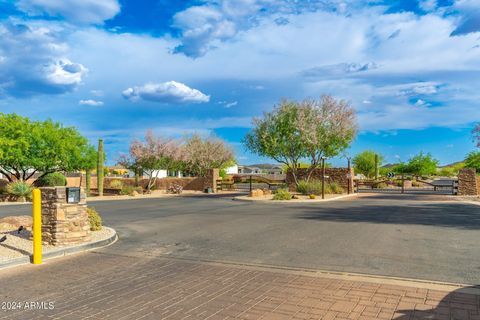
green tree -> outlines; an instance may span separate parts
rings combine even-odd
[[[98,153],[97,152],[93,146],[90,145],[85,149],[79,164],[80,169],[85,171],[86,193],[88,194],[90,193],[91,185],[91,175],[92,171],[96,168],[97,162]]]
[[[97,161],[97,184],[98,194],[99,196],[103,196],[104,179],[104,162],[105,160],[103,148],[103,140],[99,138],[98,142]]]
[[[308,182],[312,172],[321,164],[322,157],[332,157],[337,155],[348,147],[356,135],[357,127],[354,109],[344,100],[336,100],[329,96],[324,96],[319,100],[312,100],[308,99],[301,102],[282,100],[279,105],[274,107],[273,111],[264,114],[263,118],[254,118],[254,129],[245,136],[244,145],[253,153],[271,158],[287,166],[292,173],[294,180],[298,185],[298,171],[300,163],[306,159],[310,160],[306,178]]]
[[[404,174],[412,174],[418,176],[424,176],[435,175],[437,171],[437,167],[439,162],[438,160],[433,158],[433,156],[429,153],[425,154],[422,152],[417,155],[411,158],[407,164],[403,163],[397,166],[396,172]]]
[[[471,151],[467,156],[464,162],[465,162],[465,167],[470,168],[475,168],[480,174],[480,151]]]
[[[29,179],[38,172],[43,176],[53,172],[78,170],[81,157],[83,153],[88,146],[87,140],[79,134],[76,128],[70,127],[64,127],[60,124],[50,120],[42,121],[31,121],[30,119],[14,114],[6,114],[0,113],[0,172],[10,181],[24,181]]]
[[[376,161],[375,159],[378,154],[378,166],[381,166],[384,157],[371,150],[367,150],[358,154],[353,158],[352,162],[354,166],[355,172],[360,173],[364,175],[369,179],[375,177],[376,167]]]

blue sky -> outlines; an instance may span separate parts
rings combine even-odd
[[[474,148],[470,133],[474,123],[480,120],[480,0],[406,0],[402,1],[306,0],[201,0],[189,1],[155,0],[71,0],[67,1],[39,0],[0,1],[0,112],[14,112],[37,119],[50,118],[76,127],[93,142],[104,137],[110,163],[114,163],[120,153],[127,152],[130,139],[142,137],[147,128],[158,134],[180,136],[195,132],[206,135],[216,134],[234,145],[240,163],[272,162],[247,153],[240,142],[251,125],[251,118],[269,110],[283,97],[295,99],[314,98],[326,93],[350,101],[357,111],[361,131],[349,152],[353,154],[370,148],[382,153],[388,162],[404,161],[420,151],[430,152],[444,164],[460,160]],[[343,159],[333,159],[334,164],[343,164]]]

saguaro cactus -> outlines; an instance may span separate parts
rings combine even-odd
[[[86,171],[86,191],[87,195],[90,194],[91,184],[91,171],[92,170],[88,169]]]
[[[375,154],[375,180],[377,180],[379,176],[379,158],[378,154]]]
[[[98,148],[97,169],[97,184],[98,194],[99,196],[103,196],[104,176],[104,157],[103,144],[103,140],[99,138],[98,144]]]

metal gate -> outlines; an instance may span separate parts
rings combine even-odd
[[[416,185],[414,186],[412,181],[406,176],[403,176],[399,179],[385,178],[385,177],[378,180],[355,180],[355,191],[359,193],[393,193],[428,194],[435,194],[454,195],[458,194],[458,179],[434,179],[430,180],[420,179],[415,179],[414,181]]]
[[[262,175],[236,175],[231,179],[223,180],[225,179],[217,180],[217,189],[220,191],[232,191],[249,192],[255,189],[264,189],[275,190],[280,187],[285,186],[285,180],[271,180],[261,176]]]

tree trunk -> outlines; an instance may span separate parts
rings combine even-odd
[[[140,174],[139,173],[139,169],[137,168],[135,169],[134,169],[135,185],[137,188],[139,185],[139,178]]]

